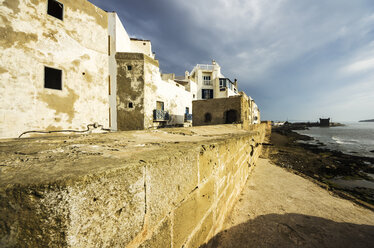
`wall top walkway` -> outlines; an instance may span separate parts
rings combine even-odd
[[[171,156],[179,151],[185,151],[198,148],[200,144],[224,141],[231,137],[250,136],[252,131],[244,130],[236,125],[219,125],[199,127],[162,129],[111,133],[103,134],[77,135],[0,140],[0,189],[15,184],[23,185],[36,184],[45,184],[58,181],[60,185],[67,185],[88,175],[99,174],[104,171],[135,167],[140,163],[151,162],[165,156]],[[258,129],[261,125],[257,125],[253,129]]]

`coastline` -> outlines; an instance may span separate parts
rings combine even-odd
[[[338,151],[334,151],[311,144],[296,142],[301,140],[305,141],[313,139],[308,136],[302,135],[291,130],[306,128],[302,126],[285,125],[287,126],[274,127],[271,132],[270,143],[268,154],[269,159],[278,166],[285,168],[292,172],[310,180],[331,192],[344,198],[352,201],[369,209],[374,210],[374,189],[359,187],[344,187],[340,184],[336,184],[336,180],[344,180],[347,182],[354,182],[351,180],[363,180],[374,183],[374,179],[366,173],[374,173],[374,168],[369,164],[374,164],[374,158],[350,155]]]

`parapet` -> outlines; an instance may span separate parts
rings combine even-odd
[[[0,141],[2,149],[1,158],[2,163],[0,178],[0,217],[3,223],[0,227],[0,247],[7,247],[165,247],[198,247],[220,231],[224,220],[238,196],[259,155],[265,131],[265,125],[257,125],[250,130],[244,130],[235,125],[166,129],[110,133],[79,136],[67,136],[4,140]]]

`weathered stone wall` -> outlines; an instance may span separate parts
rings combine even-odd
[[[239,123],[241,119],[242,105],[242,100],[240,96],[236,96],[228,98],[221,98],[201,100],[193,101],[192,106],[193,104],[193,125],[195,126],[206,125],[210,125],[225,124],[225,112],[231,110],[237,110],[237,122]],[[206,121],[205,116],[208,112],[211,116],[211,121]]]
[[[47,0],[0,0],[0,31],[1,35],[0,46],[0,138],[16,137],[25,131],[36,130],[85,129],[87,124],[97,122],[107,127],[109,120],[108,97],[108,48],[107,13],[93,5],[86,0],[59,0],[64,5],[62,21],[47,14]],[[44,66],[50,67],[62,70],[62,90],[44,88]]]
[[[240,95],[228,97],[229,98],[218,98],[202,100],[193,101],[193,126],[213,125],[222,124],[240,123],[243,127],[248,128],[253,122],[253,105],[250,99],[244,92],[240,92]],[[234,116],[235,121],[234,122],[232,116],[228,118],[229,113],[227,112],[231,110],[237,111]],[[210,122],[206,117],[206,114],[210,114],[211,118]]]
[[[258,158],[265,132],[265,125],[253,125],[250,130],[244,130],[234,125],[215,126],[111,133],[104,135],[2,141],[1,145],[3,149],[0,157],[3,162],[0,175],[0,247],[6,247],[198,247],[220,231],[225,217],[235,201]]]
[[[167,82],[162,80],[160,74],[158,61],[153,59],[146,55],[141,53],[116,53],[117,69],[117,124],[118,130],[126,130],[147,129],[163,125],[167,125],[171,126],[184,124],[184,114],[187,106],[192,113],[192,100],[193,94],[185,90],[185,87],[174,82]],[[164,110],[169,112],[170,120],[163,122],[155,122],[153,116],[153,112],[156,108],[156,101],[164,102]],[[129,107],[130,102],[132,105]]]
[[[145,59],[145,55],[140,53],[116,53],[117,71],[117,87],[116,98],[117,110],[117,129],[121,131],[128,130],[144,129],[144,97],[145,99],[144,90],[145,84],[144,82],[145,78],[144,73]]]

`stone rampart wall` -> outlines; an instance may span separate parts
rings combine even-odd
[[[4,162],[0,176],[0,247],[198,247],[220,231],[224,220],[233,205],[252,170],[261,151],[266,124],[251,126],[251,130],[244,130],[234,125],[229,125],[115,133],[114,134],[71,137],[57,137],[53,139],[27,140],[29,144],[25,146],[22,140],[3,142],[4,152],[11,155]]]

